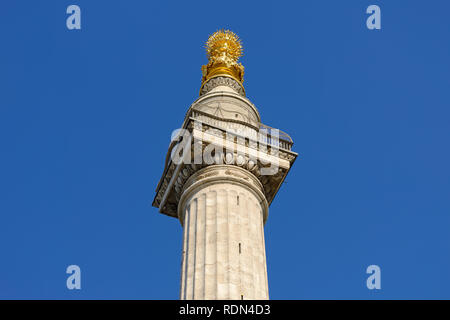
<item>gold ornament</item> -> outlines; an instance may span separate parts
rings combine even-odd
[[[229,77],[237,81],[242,86],[244,71],[244,67],[236,61],[243,55],[243,49],[241,41],[236,34],[229,30],[218,30],[208,38],[205,46],[207,55],[209,61],[207,65],[202,65],[202,87],[209,79],[221,76]]]

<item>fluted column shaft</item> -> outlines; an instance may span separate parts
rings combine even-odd
[[[256,178],[249,179],[250,173],[240,168],[224,165],[205,168],[208,173],[203,173],[204,169],[191,178],[180,202],[179,215],[184,228],[183,235],[183,246],[180,299],[268,299],[268,288],[264,236],[264,221],[267,214],[267,204],[261,192],[258,191],[258,184]]]

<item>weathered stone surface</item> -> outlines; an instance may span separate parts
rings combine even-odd
[[[183,243],[183,254],[180,299],[268,299],[268,287],[265,255],[263,222],[267,212],[267,204],[259,186],[248,183],[240,183],[238,179],[249,180],[255,179],[247,171],[231,166],[213,166],[199,171],[189,186],[185,191],[180,201],[182,207],[179,211],[184,230]],[[202,171],[212,171],[219,171],[217,175],[206,177]],[[238,177],[231,181],[225,172],[232,172]]]

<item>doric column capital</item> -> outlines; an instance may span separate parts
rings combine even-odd
[[[265,196],[263,186],[259,180],[249,171],[240,167],[231,165],[211,165],[200,170],[191,175],[184,184],[184,185],[181,191],[181,196],[178,205],[178,217],[182,225],[184,225],[185,202],[189,202],[191,195],[199,190],[214,184],[224,183],[233,184],[238,184],[241,186],[246,188],[255,195],[263,209],[263,221],[265,222],[268,216],[268,203]]]
[[[188,114],[183,125],[183,133],[178,140],[172,142],[166,157],[166,164],[163,175],[157,188],[157,193],[153,202],[153,206],[158,207],[161,213],[174,217],[178,217],[178,204],[188,179],[199,170],[206,167],[218,165],[234,166],[240,170],[246,171],[258,181],[268,204],[270,205],[297,156],[295,152],[291,152],[292,142],[289,137],[278,136],[274,137],[272,129],[262,125],[258,127],[247,120],[237,120],[230,118],[220,117],[211,113],[192,108]],[[181,154],[177,161],[173,161],[172,154]]]

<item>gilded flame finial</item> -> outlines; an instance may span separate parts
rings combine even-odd
[[[237,81],[242,85],[244,72],[244,67],[236,61],[243,55],[243,49],[241,41],[236,34],[229,30],[218,30],[208,38],[205,46],[207,55],[209,61],[207,65],[202,65],[202,70],[203,76],[202,81],[202,85],[209,79],[220,76],[230,77]]]

